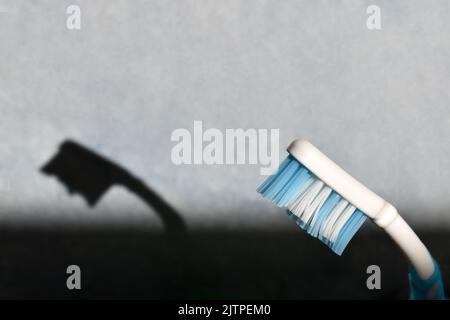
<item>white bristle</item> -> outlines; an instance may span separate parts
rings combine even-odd
[[[317,214],[321,208],[332,191],[332,189],[322,184],[323,186],[319,193],[315,198],[311,204],[306,209],[303,216],[302,215],[302,219],[305,223],[309,223],[311,225],[310,221],[312,222],[316,216],[316,220],[317,218]]]
[[[310,224],[313,228],[316,223],[318,218],[318,213],[324,204],[325,202],[332,192],[332,190],[330,187],[326,186],[324,186],[321,192],[318,197],[319,199],[317,208],[315,208],[312,219],[311,223]]]
[[[333,230],[331,235],[329,239],[333,242],[335,242],[337,238],[339,233],[344,226],[347,221],[348,221],[355,210],[356,209],[353,205],[349,204],[348,204],[344,211],[341,214],[338,218],[333,227]]]
[[[303,215],[305,211],[311,204],[314,200],[324,185],[322,181],[318,179],[314,179],[316,180],[302,193],[300,195],[297,200],[293,204],[292,208],[288,208],[303,221],[305,222]]]
[[[346,207],[348,203],[349,202],[342,198],[334,208],[325,222],[322,226],[323,229],[321,230],[320,234],[327,239],[330,239],[333,229],[335,223]]]

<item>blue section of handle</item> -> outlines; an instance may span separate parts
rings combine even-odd
[[[410,296],[410,300],[444,300],[445,298],[444,287],[439,267],[436,261],[434,260],[434,272],[430,278],[426,280],[422,280],[417,273],[415,269],[411,266],[409,269],[409,274]]]

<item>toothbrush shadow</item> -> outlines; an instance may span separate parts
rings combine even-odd
[[[186,232],[186,226],[183,220],[173,208],[155,192],[148,187],[145,183],[120,166],[98,154],[73,141],[68,140],[62,143],[57,154],[46,164],[41,169],[42,173],[56,176],[62,184],[66,186],[70,194],[79,193],[87,202],[90,207],[94,207],[108,189],[114,185],[119,185],[123,186],[136,195],[150,207],[154,209],[159,216],[168,232],[175,233]]]

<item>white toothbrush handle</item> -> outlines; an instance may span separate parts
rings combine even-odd
[[[375,222],[383,228],[398,245],[406,255],[417,272],[421,279],[425,280],[430,278],[435,271],[433,259],[431,255],[423,243],[411,228],[398,213],[387,225],[379,224],[375,219]]]

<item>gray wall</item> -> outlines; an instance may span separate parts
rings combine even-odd
[[[450,179],[450,42],[450,1],[241,1],[99,1],[2,1],[3,12],[0,16],[0,223],[127,224],[151,226],[160,224],[148,208],[123,188],[115,187],[91,210],[80,196],[70,197],[58,181],[39,174],[39,168],[55,153],[61,141],[71,138],[123,165],[140,177],[178,209],[192,227],[286,227],[291,225],[275,208],[256,194],[255,189],[263,179],[257,166],[175,166],[170,162],[171,132],[180,127],[192,129],[194,120],[203,120],[205,127],[228,128],[280,128],[280,156],[290,140],[298,136],[308,138],[361,181],[397,206],[406,219],[417,225],[450,225],[448,186]],[[82,30],[67,31],[65,9],[70,4],[79,4],[82,10]],[[382,12],[382,31],[369,31],[366,27],[366,9],[369,4],[380,5]]]

